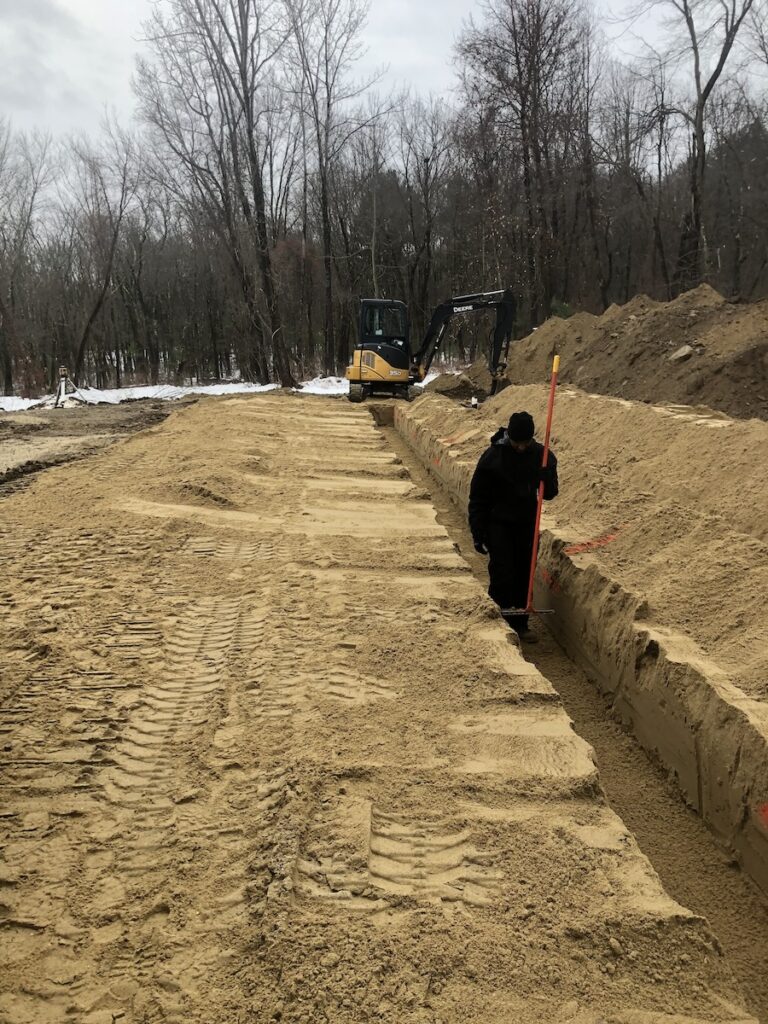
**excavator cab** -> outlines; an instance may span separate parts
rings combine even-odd
[[[400,393],[407,394],[410,372],[411,356],[409,342],[409,324],[406,304],[398,300],[380,299],[362,299],[360,305],[359,340],[345,374],[350,383],[349,397],[351,401],[360,401],[368,395],[377,392],[393,395]]]

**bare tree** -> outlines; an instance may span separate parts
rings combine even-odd
[[[302,102],[313,134],[320,206],[325,304],[323,361],[325,373],[332,374],[336,368],[334,309],[334,258],[331,202],[333,168],[339,154],[351,137],[377,116],[377,111],[362,116],[352,105],[375,80],[375,76],[362,83],[354,83],[349,79],[350,72],[363,53],[359,38],[369,10],[368,0],[285,0],[290,19],[297,75],[296,93]]]
[[[417,326],[423,331],[429,319],[430,296],[434,267],[436,220],[444,202],[444,191],[452,165],[451,156],[453,127],[444,103],[434,98],[425,101],[418,99],[406,99],[401,109],[398,121],[398,159],[402,176],[402,195],[407,214],[410,236],[410,246],[407,261],[408,297],[414,309]]]
[[[768,0],[753,0],[748,27],[748,36],[754,51],[759,60],[768,67]]]
[[[707,247],[703,211],[703,192],[707,161],[707,110],[714,90],[724,71],[738,34],[752,10],[754,0],[656,0],[650,6],[669,11],[669,24],[676,33],[683,36],[683,53],[690,59],[694,91],[692,103],[664,109],[664,113],[677,113],[683,116],[689,126],[690,136],[688,171],[690,205],[684,214],[676,273],[677,286],[682,289],[696,286],[704,279],[707,260],[706,251]],[[668,62],[677,63],[682,55],[672,48],[667,55]]]
[[[66,189],[73,229],[79,239],[80,269],[89,291],[84,323],[77,339],[74,354],[73,380],[79,382],[92,333],[113,284],[113,271],[124,218],[137,186],[138,158],[132,142],[125,134],[110,130],[104,146],[97,150],[84,140],[73,140],[70,147],[70,174]]]
[[[482,6],[483,20],[478,26],[471,21],[457,48],[465,68],[465,84],[485,97],[484,103],[495,105],[508,145],[519,153],[523,192],[525,225],[522,232],[530,314],[533,323],[550,313],[555,290],[558,286],[557,263],[562,256],[563,210],[563,164],[569,161],[575,126],[574,90],[580,85],[577,60],[581,53],[587,24],[583,8],[561,0],[484,0]]]
[[[388,122],[383,117],[372,121],[371,125],[359,138],[360,148],[368,159],[369,167],[369,184],[371,207],[370,260],[372,296],[377,298],[381,296],[378,268],[378,247],[379,211],[378,207],[379,179],[385,164],[386,156]]]
[[[147,370],[150,383],[157,384],[160,378],[161,356],[158,334],[156,296],[161,287],[159,279],[169,238],[173,214],[171,195],[154,181],[143,176],[136,191],[134,208],[126,218],[116,277],[133,341],[134,357]],[[118,387],[120,379],[120,360],[118,356],[115,368]]]
[[[19,278],[25,263],[29,258],[30,245],[34,239],[35,221],[50,173],[50,139],[46,136],[12,136],[10,125],[0,120],[0,370],[3,376],[3,392],[7,395],[13,394],[13,362],[20,357],[20,343],[18,335],[17,316]]]
[[[736,298],[751,299],[768,264],[768,183],[765,172],[768,161],[768,136],[759,103],[755,103],[746,82],[732,81],[728,89],[720,91],[710,113],[712,140],[710,147],[706,204],[707,223],[711,225],[713,241],[713,262],[728,294]]]
[[[266,133],[264,114],[278,69],[277,62],[288,35],[280,8],[269,0],[170,0],[167,15],[157,8],[146,26],[152,61],[139,61],[136,87],[145,121],[153,127],[164,158],[159,170],[166,182],[175,182],[177,200],[205,211],[211,226],[226,246],[248,313],[253,339],[253,367],[243,369],[266,381],[274,372],[283,385],[294,386],[283,335],[278,288],[273,269],[264,180]],[[254,254],[262,292],[256,290],[252,262]]]
[[[269,202],[269,223],[272,245],[276,246],[279,240],[285,238],[293,224],[295,213],[291,203],[294,182],[298,172],[302,140],[301,111],[288,90],[274,83],[265,93],[263,164],[262,175],[267,185],[266,190]]]
[[[619,189],[624,216],[616,226],[617,245],[624,250],[623,267],[617,272],[622,283],[621,300],[627,302],[633,293],[633,267],[636,267],[634,289],[654,290],[658,278],[664,299],[672,298],[672,283],[665,234],[665,183],[673,177],[674,165],[673,155],[679,127],[678,122],[670,112],[669,68],[663,59],[647,66],[614,64],[608,78],[599,113],[599,124],[596,136],[601,164],[608,169],[612,184]],[[643,264],[650,264],[650,279],[647,284],[642,284]],[[650,224],[650,234],[646,237],[643,230]]]
[[[393,125],[391,119],[377,113],[364,129],[354,134],[337,160],[333,177],[332,203],[335,219],[334,257],[338,288],[336,331],[337,364],[342,365],[347,361],[351,340],[357,331],[358,308],[357,298],[363,293],[379,298],[384,293],[381,282],[387,271],[381,264],[383,256],[380,236],[390,229],[389,218],[392,208],[390,192],[391,176],[390,163],[391,149],[388,140]],[[371,96],[371,111],[378,111],[377,100]]]

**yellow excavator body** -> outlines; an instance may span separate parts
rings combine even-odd
[[[407,388],[409,381],[409,370],[405,368],[395,368],[377,352],[369,350],[355,350],[351,363],[346,367],[345,376],[350,383],[350,401],[361,401],[365,392],[379,390],[395,392],[396,388]]]
[[[347,367],[345,374],[347,380],[368,382],[372,383],[407,384],[409,380],[409,370],[394,368],[376,352],[355,350],[352,361]]]

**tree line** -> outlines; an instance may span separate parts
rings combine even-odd
[[[289,386],[314,374],[342,371],[355,340],[359,297],[388,296],[408,301],[414,334],[422,334],[433,306],[447,295],[512,286],[519,298],[518,333],[577,308],[599,312],[642,291],[663,300],[706,281],[734,299],[755,300],[768,292],[768,0],[656,0],[634,14],[662,18],[670,47],[623,62],[609,52],[588,0],[481,0],[454,47],[458,89],[453,97],[384,96],[359,42],[368,9],[362,0],[162,0],[145,26],[144,54],[135,71],[137,119],[130,129],[106,122],[99,137],[56,140],[0,123],[0,376],[4,393],[37,393],[52,386],[62,363],[79,383],[99,385],[234,377]],[[472,360],[483,345],[489,325],[462,324],[449,341],[451,355]]]

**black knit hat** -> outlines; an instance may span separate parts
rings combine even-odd
[[[531,440],[534,435],[535,427],[533,417],[527,412],[523,411],[513,413],[510,418],[507,431],[509,439],[516,442],[523,442]]]

